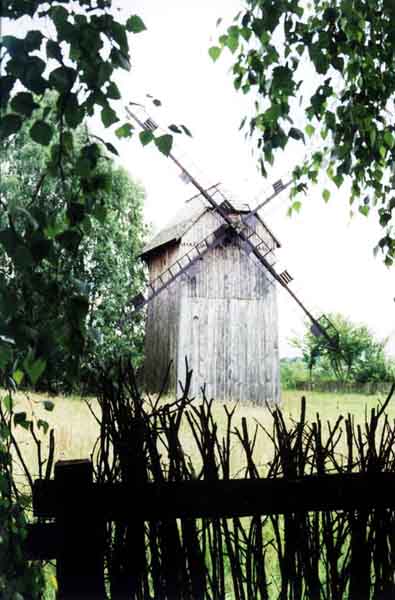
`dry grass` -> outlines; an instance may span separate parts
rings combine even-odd
[[[60,397],[50,398],[44,394],[31,393],[27,394],[18,393],[16,396],[15,411],[27,411],[28,418],[33,414],[38,419],[45,419],[55,431],[55,460],[85,458],[90,456],[99,432],[98,424],[88,408],[87,401],[96,415],[101,414],[96,399],[84,400],[78,397]],[[354,417],[356,423],[363,423],[366,415],[374,407],[383,400],[385,396],[375,395],[320,393],[306,392],[307,418],[314,418],[318,412],[324,425],[327,421],[334,422],[340,414],[345,416],[349,413]],[[245,404],[238,404],[232,421],[235,428],[240,428],[242,418],[246,418],[250,433],[259,424],[258,432],[254,454],[257,465],[264,469],[265,464],[271,459],[272,446],[263,430],[271,431],[273,420],[268,408]],[[16,435],[27,464],[34,477],[38,474],[36,454],[33,441],[29,433],[18,426]],[[299,391],[284,391],[282,395],[283,412],[287,419],[297,419],[300,408],[300,399],[303,393]],[[235,435],[232,450],[232,472],[234,476],[242,477],[245,465],[243,451]],[[185,453],[190,455],[193,465],[197,459],[198,453],[188,425],[185,421],[182,428],[182,440]],[[226,414],[223,403],[214,403],[213,413],[220,434],[226,431]],[[54,402],[54,410],[48,413],[43,404],[47,400]],[[395,418],[395,405],[390,405],[387,412],[391,418]],[[44,457],[47,436],[41,435]],[[227,404],[228,410],[234,406]],[[196,464],[196,470],[201,465]]]

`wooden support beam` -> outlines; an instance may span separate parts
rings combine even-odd
[[[120,485],[106,485],[92,484],[84,490],[88,503],[93,505],[104,520],[126,520],[130,518],[130,508],[133,504],[134,515],[143,520],[158,520],[178,518],[213,518],[294,513],[298,512],[336,510],[357,510],[375,508],[395,507],[395,473],[356,473],[306,477],[300,480],[274,479],[201,481],[171,482],[161,484],[149,483],[141,487],[128,488]],[[43,482],[35,488],[35,502],[34,509],[36,516],[55,514],[58,501],[55,482]],[[77,489],[73,489],[77,505],[83,493]]]
[[[56,558],[57,546],[58,542],[57,537],[57,528],[55,523],[36,523],[27,525],[27,537],[25,541],[24,550],[29,561],[30,560],[50,560]]]
[[[88,460],[58,461],[55,465],[55,480],[53,484],[55,488],[55,510],[57,534],[57,547],[56,558],[57,562],[58,600],[105,600],[104,570],[105,521],[93,501],[92,494],[86,493],[91,489],[93,478],[92,463]]]

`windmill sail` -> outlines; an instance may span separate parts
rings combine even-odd
[[[230,234],[235,231],[227,223],[223,223],[204,238],[197,243],[194,247],[177,260],[157,277],[148,284],[145,294],[139,294],[132,299],[131,302],[135,310],[141,310],[144,306],[181,276],[206,255],[208,251],[222,244],[226,238]],[[251,244],[261,252],[273,267],[274,261],[274,250],[279,244],[267,226],[262,222],[263,227],[270,235],[271,243],[261,237],[254,228],[251,227],[251,216],[253,212],[252,210],[245,218],[241,218],[239,226],[232,221],[238,236],[239,231],[238,227],[242,227],[248,242],[243,242],[242,247],[247,253],[251,253]],[[227,204],[227,210],[233,210],[230,202],[217,184],[208,190],[211,196],[219,195],[223,206]]]
[[[314,316],[289,286],[293,278],[286,269],[278,273],[269,257],[272,251],[264,240],[248,227],[252,218],[271,198],[267,199],[241,219],[240,223],[235,223],[230,214],[232,207],[232,201],[222,194],[221,202],[219,204],[209,189],[205,189],[171,152],[167,155],[178,167],[183,176],[187,178],[207,201],[212,208],[221,216],[229,231],[238,236],[243,241],[243,248],[247,253],[252,254],[271,276],[275,280],[283,287],[299,306],[311,322],[316,335],[321,335],[326,339],[329,348],[337,349],[338,334],[333,332],[334,327],[324,315],[318,319]],[[190,264],[178,265],[179,260],[148,286],[148,297],[138,297],[132,300],[135,307],[138,311],[183,273],[217,243],[221,236],[215,236],[215,232],[209,235],[183,257]],[[126,106],[127,113],[143,129],[152,131],[151,119],[143,122]],[[274,196],[289,186],[290,182],[285,185],[281,181],[274,186]],[[193,258],[189,256],[192,252],[198,253]],[[197,248],[201,243],[202,247],[200,253]]]
[[[134,297],[131,301],[136,311],[140,310],[149,302],[175,281],[179,277],[184,274],[195,264],[209,251],[222,243],[228,231],[228,227],[222,225],[215,230],[203,239],[190,250],[177,260],[149,284],[146,295],[140,294]]]

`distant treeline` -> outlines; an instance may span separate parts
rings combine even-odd
[[[328,392],[333,393],[337,392],[356,393],[370,394],[379,393],[387,393],[391,386],[391,374],[389,373],[387,378],[380,380],[371,379],[367,381],[350,380],[346,381],[341,381],[330,370],[326,371],[319,369],[315,370],[311,376],[305,362],[300,358],[283,358],[280,362],[281,383],[282,389],[311,390],[319,392]]]

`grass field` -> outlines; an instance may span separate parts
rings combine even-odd
[[[59,396],[51,399],[54,403],[54,410],[48,413],[43,406],[43,402],[49,398],[44,395],[31,393],[27,395],[18,394],[16,398],[16,410],[27,412],[28,416],[33,412],[38,419],[46,419],[55,431],[55,460],[64,459],[89,458],[98,435],[99,428],[85,401],[77,397],[67,397]],[[305,394],[306,400],[307,418],[314,419],[318,412],[324,425],[327,421],[334,422],[340,414],[345,416],[349,413],[354,416],[356,423],[364,423],[365,414],[384,400],[384,396],[374,395],[327,393],[284,391],[282,395],[282,408],[286,419],[297,419],[300,412],[301,396]],[[238,404],[233,422],[235,427],[240,426],[242,417],[245,417],[251,430],[259,423],[269,430],[272,426],[272,418],[267,408],[244,404]],[[37,463],[30,434],[19,427],[16,434],[27,463],[33,475],[37,476]],[[257,439],[255,458],[258,464],[262,464],[270,458],[270,444],[266,435],[260,430]],[[182,431],[182,440],[185,452],[191,455],[192,461],[196,450],[193,438],[185,422]],[[226,430],[226,416],[222,402],[214,404],[214,414],[220,434]],[[232,459],[232,470],[234,475],[242,476],[243,462],[235,440]],[[391,418],[395,418],[395,400],[389,404],[387,412]],[[99,405],[92,398],[89,402],[93,411],[98,415],[100,414]],[[47,442],[43,438],[43,451]]]

